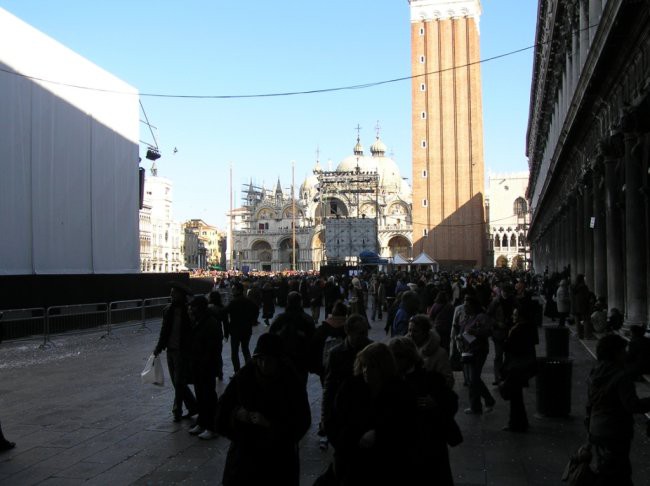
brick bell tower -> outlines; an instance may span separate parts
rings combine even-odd
[[[410,0],[411,26],[412,88],[413,240],[414,256],[423,251],[440,263],[442,269],[482,267],[485,263],[486,231],[485,223],[483,137],[479,32],[480,0]]]

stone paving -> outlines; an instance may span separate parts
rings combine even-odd
[[[0,485],[108,485],[220,484],[228,443],[224,437],[205,442],[188,434],[189,421],[173,424],[170,409],[173,392],[169,383],[162,387],[141,384],[139,375],[157,340],[160,322],[150,322],[146,330],[130,327],[116,329],[110,337],[102,338],[100,332],[69,336],[54,336],[52,345],[39,350],[40,341],[5,342],[0,347],[0,420],[6,436],[18,444],[14,450],[0,454]],[[467,416],[462,411],[467,405],[467,390],[462,384],[462,375],[457,373],[456,389],[460,397],[460,411],[457,418],[466,440],[450,452],[452,468],[457,486],[541,486],[562,484],[560,477],[568,457],[585,437],[583,422],[585,380],[594,361],[586,347],[572,335],[569,349],[573,360],[572,415],[566,418],[543,418],[536,415],[536,392],[534,379],[524,395],[532,427],[526,435],[500,431],[507,421],[508,403],[497,398],[496,411],[482,416]],[[313,425],[301,443],[301,485],[310,485],[328,463],[331,453],[319,450],[316,432],[320,403],[320,383],[312,376],[308,383]],[[639,417],[632,457],[636,485],[650,485],[650,444],[644,433],[645,417]],[[384,339],[383,322],[375,322],[370,336],[376,340]],[[225,376],[232,372],[227,345],[224,349]],[[492,383],[491,356],[484,372],[486,384]],[[266,328],[261,324],[255,330],[254,342]],[[538,355],[544,355],[544,342],[538,348]],[[226,383],[219,383],[219,393],[224,389]]]

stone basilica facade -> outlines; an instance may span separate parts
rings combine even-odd
[[[243,194],[243,206],[234,210],[233,247],[228,253],[231,260],[227,267],[252,271],[319,270],[320,266],[331,263],[325,242],[328,221],[350,220],[353,224],[357,218],[373,221],[377,241],[369,243],[368,248],[386,259],[399,254],[405,258],[412,257],[412,213],[411,188],[401,175],[397,164],[386,155],[386,147],[378,135],[370,150],[371,154],[366,156],[358,138],[352,154],[342,160],[334,170],[323,170],[318,160],[313,170],[292,197],[291,191],[283,190],[279,179],[274,190],[250,184]],[[359,254],[348,254],[343,261],[354,264]]]

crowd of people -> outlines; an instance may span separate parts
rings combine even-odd
[[[461,370],[469,405],[463,412],[474,416],[490,412],[498,401],[484,381],[483,370],[492,343],[494,358],[493,390],[509,404],[509,419],[503,430],[520,434],[530,427],[522,394],[536,371],[536,347],[543,312],[560,326],[575,325],[578,334],[587,338],[594,333],[611,333],[600,341],[598,361],[589,384],[588,431],[598,452],[600,477],[630,477],[629,452],[632,413],[650,410],[649,400],[639,400],[630,384],[648,370],[649,345],[643,329],[634,329],[628,352],[608,351],[617,330],[621,324],[616,309],[608,311],[588,289],[581,275],[569,286],[568,275],[539,276],[503,271],[451,274],[420,272],[387,274],[379,273],[335,276],[305,275],[248,277],[239,275],[217,280],[208,298],[199,296],[186,303],[191,291],[181,284],[173,285],[171,305],[165,310],[156,355],[165,349],[175,394],[171,412],[176,421],[197,416],[190,432],[205,440],[221,435],[231,440],[222,484],[239,486],[268,480],[275,484],[299,484],[299,442],[315,419],[322,449],[333,448],[333,461],[316,483],[320,485],[418,484],[426,479],[434,484],[454,484],[447,450],[464,440],[455,418],[459,402],[453,372]],[[312,419],[307,392],[308,374],[318,375],[322,388],[321,416]],[[229,340],[234,373],[220,398],[216,395],[216,380],[223,380],[222,342]],[[371,342],[368,329],[385,315],[386,342]],[[249,349],[253,327],[263,323],[267,328],[259,338],[252,354]],[[225,306],[219,295],[227,288],[233,296]],[[626,425],[625,434],[616,422]],[[194,383],[195,396],[187,384]],[[606,435],[616,428],[616,437]]]
[[[376,271],[326,277],[313,272],[249,275],[220,272],[214,276],[214,289],[207,296],[197,295],[183,283],[172,283],[170,304],[163,310],[161,331],[153,352],[158,357],[164,350],[174,393],[171,411],[174,422],[193,420],[188,432],[206,441],[222,435],[231,441],[223,474],[223,485],[234,486],[263,483],[299,485],[299,442],[316,419],[321,449],[333,448],[332,461],[315,485],[454,484],[448,450],[464,440],[455,418],[459,404],[455,371],[467,389],[467,415],[489,414],[498,402],[492,391],[509,403],[509,419],[503,430],[519,434],[529,430],[523,391],[536,373],[538,334],[544,314],[561,328],[571,324],[580,339],[598,338],[596,363],[588,378],[586,422],[589,446],[594,455],[595,485],[632,485],[629,457],[634,427],[633,414],[650,411],[650,398],[638,399],[634,383],[650,373],[650,341],[643,326],[630,326],[628,340],[620,336],[624,316],[617,308],[607,309],[606,300],[590,291],[582,274],[571,281],[569,269],[552,275],[494,269],[486,272],[450,273],[423,271],[385,273]],[[322,390],[320,417],[312,417],[307,385],[310,373],[319,377]],[[223,345],[229,341],[233,372],[220,398],[217,394],[217,380],[224,381]],[[485,385],[483,368],[493,347],[493,389]],[[380,320],[386,339],[373,343],[368,332]],[[263,324],[265,329],[250,352],[253,328]],[[4,437],[0,426],[0,453],[16,446]]]
[[[496,270],[454,274],[425,272],[365,273],[325,277],[317,274],[267,275],[221,275],[209,295],[193,296],[192,289],[181,283],[172,284],[170,304],[163,311],[161,330],[153,355],[165,352],[174,394],[171,411],[174,421],[193,420],[189,432],[207,441],[221,435],[231,440],[223,476],[223,485],[247,485],[265,481],[274,484],[299,485],[299,443],[313,421],[317,421],[321,449],[332,448],[332,462],[315,483],[319,485],[410,484],[454,484],[448,450],[464,440],[455,418],[459,402],[455,370],[467,391],[467,415],[490,413],[500,397],[509,402],[509,419],[503,430],[523,434],[529,427],[523,392],[536,372],[536,348],[542,313],[562,326],[573,325],[581,338],[599,337],[598,362],[590,375],[586,420],[601,485],[615,477],[622,484],[631,484],[630,447],[633,427],[632,414],[650,411],[650,399],[638,399],[633,382],[650,372],[650,342],[643,327],[632,327],[629,343],[618,335],[623,316],[590,291],[581,275],[570,283],[569,272],[535,277],[529,273]],[[312,418],[307,386],[310,373],[319,377],[322,389],[321,416]],[[485,384],[483,369],[492,346],[494,359],[492,389]],[[224,377],[223,344],[229,341],[233,375]],[[378,319],[387,337],[380,342],[372,342],[368,332]],[[250,353],[254,326],[266,326]],[[0,431],[0,452],[15,447]],[[221,397],[217,396],[217,381],[229,380]]]

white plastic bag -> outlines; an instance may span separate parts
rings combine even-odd
[[[162,364],[159,356],[155,356],[151,354],[147,361],[144,369],[141,373],[141,378],[143,383],[159,385],[161,386],[164,385],[164,374]]]

